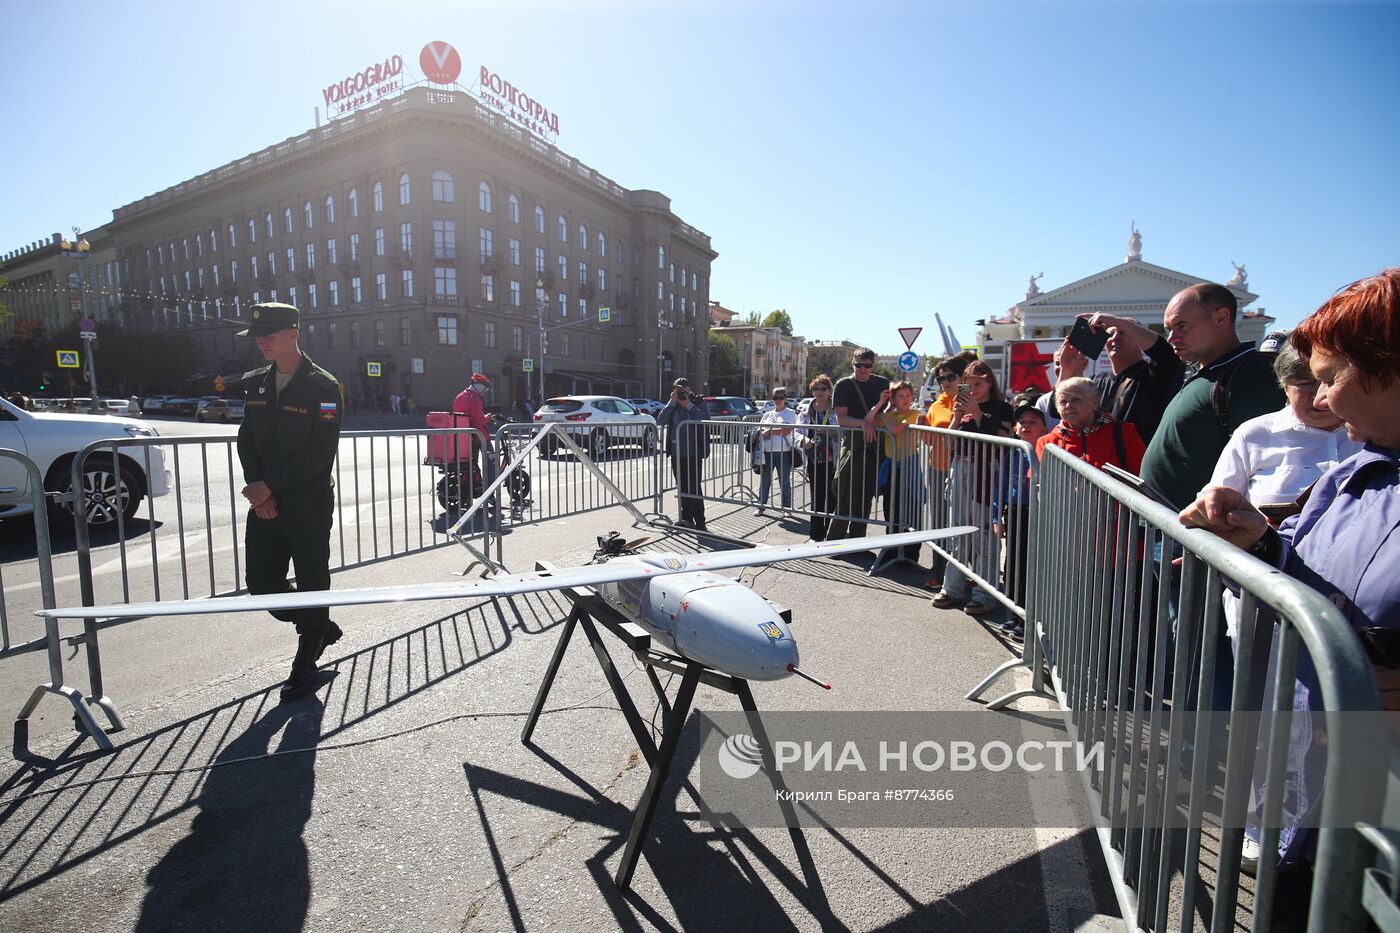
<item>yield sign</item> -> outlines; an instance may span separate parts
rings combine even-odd
[[[921,333],[923,328],[921,327],[905,327],[897,329],[905,344],[907,349],[912,349],[912,345]]]

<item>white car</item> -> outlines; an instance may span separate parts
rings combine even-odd
[[[25,411],[0,398],[0,447],[19,451],[35,463],[44,478],[44,488],[50,493],[65,493],[71,488],[71,468],[74,456],[95,441],[159,436],[153,428],[141,423],[98,415],[51,414]],[[161,497],[170,491],[170,478],[162,448],[154,445],[147,448],[129,447],[119,451],[115,471],[111,448],[100,448],[87,458],[83,477],[84,507],[89,528],[116,523],[119,510],[128,521],[136,516],[143,496]],[[29,473],[17,460],[0,456],[0,518],[32,514]],[[63,503],[50,509],[53,516],[73,523],[72,504]]]
[[[555,397],[546,401],[535,414],[536,423],[562,423],[571,439],[585,448],[594,459],[602,459],[610,446],[617,444],[638,444],[646,454],[653,453],[657,447],[657,431],[655,418],[639,411],[628,401],[618,397],[593,395]],[[540,444],[541,453],[548,456],[556,447],[550,438]]]
[[[218,422],[225,423],[240,422],[244,419],[245,407],[245,401],[241,399],[224,399],[220,398],[202,404],[196,414],[196,422]]]
[[[664,408],[664,403],[655,400],[644,398],[632,398],[625,400],[639,411],[654,417]]]

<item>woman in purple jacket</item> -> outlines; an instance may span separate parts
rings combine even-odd
[[[1284,521],[1277,531],[1239,491],[1225,486],[1209,486],[1179,517],[1186,526],[1204,528],[1276,566],[1327,597],[1362,638],[1376,664],[1400,664],[1400,416],[1400,266],[1350,285],[1324,304],[1292,333],[1290,340],[1319,383],[1314,405],[1329,408],[1344,422],[1348,436],[1366,446],[1330,470],[1314,485],[1300,514]],[[1302,782],[1286,794],[1304,812],[1316,803],[1321,766],[1315,744],[1302,760],[1290,753],[1288,782]],[[1285,864],[1308,860],[1311,834],[1300,828],[1307,812],[1286,813],[1278,853]],[[1300,664],[1294,709],[1320,708],[1310,664]],[[1257,850],[1257,840],[1246,839],[1246,857]]]

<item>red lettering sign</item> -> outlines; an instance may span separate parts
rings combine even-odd
[[[424,46],[420,54],[420,66],[426,79],[430,82],[440,84],[451,84],[456,82],[460,75],[462,67],[460,56],[450,43],[435,41]]]
[[[349,75],[340,81],[325,88],[323,93],[325,106],[329,109],[333,106],[342,111],[352,109],[351,100],[385,82],[398,78],[402,72],[402,57],[395,54],[383,62],[368,66],[360,72]]]
[[[512,119],[525,125],[540,134],[558,134],[558,116],[523,91],[508,82],[485,66],[480,66],[478,79],[482,101]]]

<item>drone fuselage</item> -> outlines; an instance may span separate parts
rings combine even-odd
[[[773,680],[789,676],[789,666],[799,666],[798,649],[791,632],[771,604],[744,584],[708,571],[685,573],[602,584],[595,588],[606,601],[647,630],[656,640],[680,656],[725,673],[751,680]]]

